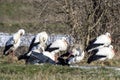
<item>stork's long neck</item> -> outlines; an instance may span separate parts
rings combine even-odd
[[[68,43],[65,39],[64,42],[64,43],[67,48]]]
[[[19,41],[20,37],[21,36],[17,33],[15,33],[13,37],[14,37],[15,44],[16,43]]]

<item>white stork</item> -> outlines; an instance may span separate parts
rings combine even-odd
[[[42,63],[48,63],[55,64],[57,61],[56,54],[57,53],[53,52],[44,51],[40,53],[33,50],[34,51],[30,51],[28,54],[30,55],[28,56],[29,55],[25,56],[26,55],[23,56],[25,61],[27,62],[25,63],[29,63],[33,62],[33,63],[33,64],[37,64],[35,63],[39,64],[39,62]],[[33,61],[38,61],[36,62]]]
[[[73,50],[67,52],[64,54],[63,54],[59,57],[58,58],[58,62],[59,60],[58,64],[63,65],[69,65],[73,64],[78,63],[82,60],[83,60],[85,52],[84,54],[84,51],[79,47],[75,48],[71,49]]]
[[[19,31],[17,32],[6,42],[5,47],[3,54],[6,55],[8,55],[10,53],[14,54],[14,51],[19,47],[20,43],[20,38],[25,34],[25,30],[23,29],[19,29],[21,30],[17,30]]]
[[[48,38],[48,34],[44,31],[39,33],[32,39],[30,46],[29,45],[29,49],[28,52],[32,50],[38,51],[39,52],[44,51],[44,48]]]
[[[18,59],[18,60],[25,59],[29,57],[31,53],[30,51],[34,51],[35,52],[40,53],[44,51],[45,45],[47,41],[48,37],[48,34],[44,31],[39,33],[38,33],[32,40],[29,47],[28,52],[24,54],[19,56]]]
[[[111,44],[111,37],[110,33],[106,32],[106,33],[101,35],[89,42],[89,44],[86,50],[87,51],[89,52],[95,49],[105,47],[103,46],[107,46]]]
[[[88,59],[87,63],[91,63],[93,61],[98,60],[102,60],[102,61],[106,59],[112,59],[114,57],[115,53],[112,45],[110,45],[107,47],[108,46],[94,50],[93,53]]]
[[[68,60],[68,64],[71,64],[78,63],[82,60],[83,60],[85,52],[84,54],[84,51],[81,51],[80,48],[76,49],[77,48],[73,48],[71,55],[75,56],[73,57],[72,57]]]
[[[55,41],[49,45],[47,47],[45,50],[45,51],[49,51],[50,52],[55,51],[55,53],[60,52],[58,51],[63,51],[67,50],[68,44],[68,43],[65,37],[62,37],[62,39],[59,39]]]
[[[35,64],[45,63],[56,64],[54,54],[53,54],[49,52],[45,51],[41,53],[36,52],[34,51],[30,51],[31,54],[30,54],[29,58],[27,58],[25,59],[27,64],[30,63],[30,64],[34,64],[37,65]]]

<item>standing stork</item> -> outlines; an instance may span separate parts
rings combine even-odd
[[[24,54],[19,56],[18,59],[18,60],[25,59],[29,57],[31,53],[30,51],[33,51],[39,53],[43,52],[45,49],[44,50],[45,46],[46,43],[48,38],[48,34],[44,31],[39,33],[32,39],[32,40],[29,47],[28,52]]]
[[[10,53],[14,54],[14,51],[19,47],[20,43],[20,38],[25,34],[25,30],[23,29],[19,29],[21,30],[17,30],[19,31],[17,32],[11,37],[10,38],[7,42],[6,41],[4,52],[3,50],[3,55],[9,55]]]
[[[86,51],[90,52],[91,51],[95,49],[104,47],[105,46],[109,46],[111,43],[111,37],[110,33],[106,32],[106,33],[101,35],[89,42],[89,44],[87,48],[86,47]]]
[[[29,45],[29,49],[28,52],[32,50],[37,50],[35,51],[42,52],[40,50],[44,51],[45,45],[47,41],[48,37],[48,34],[44,31],[39,33],[32,39],[30,46]]]
[[[103,61],[107,59],[112,59],[114,57],[115,53],[112,45],[110,45],[107,47],[108,46],[94,50],[93,53],[88,59],[87,63],[89,63],[89,65],[92,61],[99,60]]]

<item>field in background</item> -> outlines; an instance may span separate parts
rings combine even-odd
[[[36,11],[36,9],[35,5],[37,5],[37,3],[35,3],[35,2],[31,0],[32,1],[26,0],[27,1],[21,0],[15,0],[17,1],[12,0],[8,1],[10,0],[5,1],[4,0],[0,1],[0,32],[9,32],[7,33],[15,32],[19,29],[21,28],[25,29],[26,33],[37,33],[44,30],[48,32],[49,33],[65,33],[66,30],[67,32],[67,26],[64,24],[58,21],[59,22],[55,21],[51,21],[50,23],[50,20],[46,20],[47,18],[50,19],[47,15],[47,13],[42,13],[40,18],[38,20],[38,17],[40,12],[41,11]],[[41,4],[40,10],[43,6],[41,2],[40,6]]]

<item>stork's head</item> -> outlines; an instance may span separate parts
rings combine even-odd
[[[112,45],[109,45],[110,50],[111,49],[114,54],[116,54],[116,52]]]
[[[74,48],[73,47],[72,52],[75,52],[76,50],[76,48]]]
[[[21,35],[19,36],[23,36],[25,34],[25,30],[23,29],[21,29],[17,32]]]
[[[110,33],[108,32],[106,32],[105,35],[111,37]]]
[[[62,37],[62,40],[67,40],[66,37]]]
[[[43,43],[44,41],[46,43],[48,38],[48,34],[44,31],[41,33],[44,35],[43,39]]]
[[[75,55],[79,55],[79,51],[77,50],[75,49],[77,48],[73,48],[72,51],[72,53],[75,57]]]
[[[66,37],[62,37],[62,39],[60,40],[62,40],[68,44],[68,42]]]
[[[44,34],[48,34],[44,31],[40,33]]]
[[[113,49],[113,46],[111,45],[109,45],[109,48]]]
[[[109,37],[108,38],[112,41],[111,34],[107,32],[104,34]]]
[[[48,34],[44,31],[40,33],[39,34],[39,38],[40,42],[42,42],[46,43],[48,38]],[[42,34],[42,38],[41,36]]]

